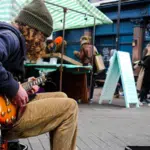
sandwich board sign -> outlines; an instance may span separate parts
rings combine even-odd
[[[133,74],[133,70],[132,68],[130,56],[128,52],[124,52],[118,51],[120,52],[115,51],[117,52],[114,52],[113,56],[112,56],[110,65],[108,69],[107,75],[104,86],[103,87],[101,95],[99,100],[99,104],[101,104],[103,100],[108,100],[111,105],[113,98],[118,81],[120,76],[121,76],[122,85],[123,87],[124,97],[126,108],[129,108],[131,103],[136,105],[136,107],[139,107],[139,103],[136,89],[135,82]]]

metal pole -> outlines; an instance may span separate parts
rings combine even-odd
[[[91,72],[90,76],[91,74],[90,79],[90,90],[89,95],[90,97],[91,93],[93,82],[93,67],[94,61],[93,63],[94,58],[93,60],[94,54],[93,56],[94,52],[95,38],[95,33],[96,23],[96,19],[94,16],[94,21],[93,32],[93,36],[92,40],[93,38],[92,43],[92,56],[91,65],[92,67]]]
[[[64,51],[65,41],[64,43],[65,35],[65,27],[66,17],[67,9],[65,8],[63,8],[64,13],[63,26],[63,40],[61,52],[61,60],[60,73],[60,91],[62,91],[62,80],[63,66],[63,57]]]
[[[69,8],[64,7],[57,4],[52,3],[44,0],[45,3],[59,7],[65,9],[73,11],[77,13],[78,13],[92,17],[94,16],[92,15],[81,12],[80,11]],[[102,19],[98,18],[98,20],[104,21]],[[96,18],[97,18],[97,17],[96,16]]]
[[[95,17],[92,15],[88,14],[75,10],[61,6],[50,2],[44,1],[45,3],[53,5],[64,9],[64,15],[63,30],[63,38],[64,40],[65,30],[64,32],[65,26],[66,12],[68,10],[69,10],[82,14],[87,15],[93,17],[94,17],[94,21],[93,34],[93,46],[92,50],[93,48],[92,52],[94,50],[95,36],[95,31],[96,21],[96,17]],[[60,75],[60,91],[62,91],[62,73],[63,67],[62,69],[63,58],[63,54],[61,54],[61,60]],[[92,82],[93,76],[93,68],[92,68],[91,72],[90,85],[90,91],[89,94],[91,91]],[[93,67],[93,52],[92,54],[92,65],[91,63],[92,67]],[[64,50],[64,46],[63,44],[62,51],[63,53]]]
[[[120,48],[120,18],[121,4],[121,0],[119,0],[118,3],[118,14],[117,25],[117,29],[116,42],[116,50],[119,50]]]

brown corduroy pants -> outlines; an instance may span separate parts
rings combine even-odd
[[[76,145],[77,127],[78,111],[78,107],[76,101],[72,99],[68,98],[66,94],[61,92],[54,92],[50,93],[41,93],[36,96],[35,99],[27,104],[26,109],[22,117],[14,124],[13,128],[8,131],[6,135],[6,138],[10,140],[14,139],[25,138],[33,136],[35,136],[48,132],[50,133],[50,137],[51,149],[54,150],[75,150]]]

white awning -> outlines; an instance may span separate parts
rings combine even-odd
[[[112,22],[110,19],[94,6],[86,0],[46,0],[45,3],[48,9],[52,16],[54,24],[54,31],[62,30],[63,28],[63,21],[64,13],[62,8],[55,5],[63,6],[62,7],[68,8],[68,10],[66,16],[66,20],[65,29],[83,28],[93,26],[94,24],[94,16],[96,19],[96,25],[107,24],[111,24]],[[0,0],[0,21],[11,22],[23,7],[30,2],[32,1],[30,0]],[[82,12],[83,13],[78,13],[78,12]],[[76,11],[71,11],[74,10]]]

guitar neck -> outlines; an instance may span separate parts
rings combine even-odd
[[[36,80],[35,81],[31,81],[23,83],[22,85],[25,90],[28,91],[32,89],[32,86],[37,85],[39,85],[45,82],[46,80],[45,76],[43,76],[36,78]]]

